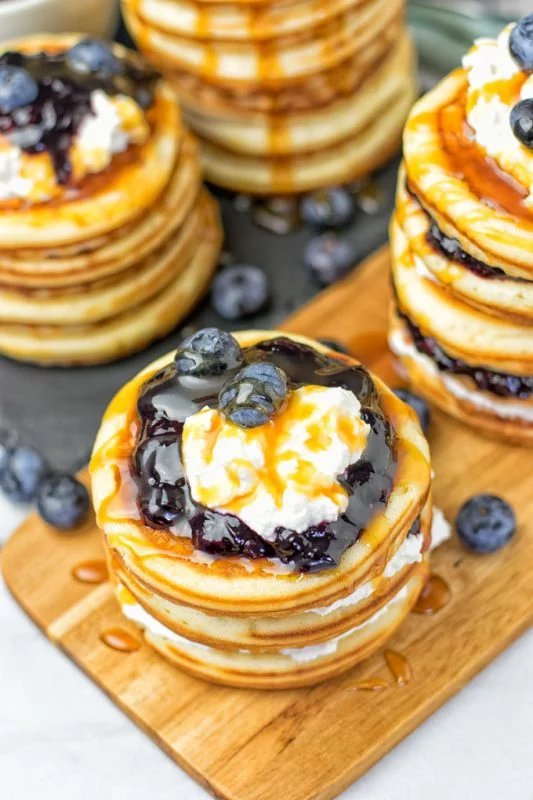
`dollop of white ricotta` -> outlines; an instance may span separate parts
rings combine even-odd
[[[22,164],[22,151],[17,147],[8,146],[0,148],[0,200],[6,200],[27,197],[31,190],[33,182],[21,176]]]
[[[335,520],[348,506],[348,495],[337,479],[349,465],[356,463],[363,453],[370,428],[362,419],[360,403],[353,393],[342,388],[332,387],[306,386],[291,393],[286,407],[269,424],[251,429],[242,429],[228,421],[217,409],[206,408],[188,418],[184,426],[182,451],[185,474],[194,499],[208,508],[237,516],[254,531],[267,540],[273,540],[278,526],[300,533],[313,525]]]
[[[102,151],[108,155],[123,152],[127,149],[129,141],[128,133],[123,129],[121,119],[116,106],[108,95],[102,90],[98,89],[91,93],[91,108],[93,113],[86,116],[79,128],[77,136],[77,142],[82,151]]]

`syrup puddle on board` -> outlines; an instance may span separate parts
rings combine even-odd
[[[374,679],[370,679],[347,685],[346,689],[353,691],[370,691],[375,692],[384,690],[390,686],[389,682],[383,679],[376,678]]]
[[[116,628],[111,628],[101,633],[100,638],[103,643],[109,647],[120,652],[129,653],[135,652],[140,649],[141,643],[137,638],[124,629]]]
[[[413,610],[416,613],[428,615],[432,615],[438,612],[449,602],[451,595],[450,589],[447,583],[438,575],[431,574],[416,603]]]
[[[384,656],[388,666],[393,676],[397,686],[402,687],[406,686],[410,682],[412,675],[412,671],[409,663],[406,657],[402,654],[396,651],[389,649],[385,651]]]
[[[90,560],[88,561],[82,562],[74,566],[71,571],[72,576],[78,581],[83,583],[94,584],[105,583],[108,579],[108,572],[106,562],[103,560]]]

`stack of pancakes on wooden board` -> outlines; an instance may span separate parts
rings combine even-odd
[[[118,64],[135,64],[128,97],[123,74],[106,76],[102,73],[88,74],[64,65],[61,59],[77,43],[77,37],[45,36],[26,38],[3,47],[26,54],[28,66],[34,54],[41,53],[40,90],[29,112],[38,114],[42,95],[46,93],[47,70],[63,70],[61,80],[75,95],[70,113],[80,115],[80,96],[89,107],[73,136],[69,153],[71,174],[64,180],[54,174],[53,159],[62,130],[51,131],[39,152],[11,147],[11,140],[1,141],[0,156],[4,145],[22,161],[29,176],[43,168],[48,184],[43,196],[10,196],[0,199],[0,352],[11,357],[47,365],[83,365],[110,361],[130,354],[170,331],[190,310],[207,287],[218,260],[221,237],[217,206],[201,185],[201,169],[197,144],[184,126],[174,88],[139,57],[113,44],[113,52]],[[100,137],[111,118],[110,142],[122,136],[122,142],[102,165],[75,179],[75,148],[81,149],[81,131],[88,133],[93,118]],[[128,113],[141,135],[123,140],[128,133]],[[106,118],[97,116],[94,97],[105,108]],[[125,108],[124,119],[113,119],[114,110]],[[59,95],[46,102],[60,104]]]
[[[379,415],[390,433],[368,445],[353,470],[365,473],[339,523],[340,529],[369,505],[369,520],[340,557],[328,564],[302,571],[291,559],[283,563],[278,558],[240,555],[234,549],[212,556],[191,538],[189,523],[154,529],[142,514],[145,507],[139,487],[150,475],[132,472],[139,432],[145,430],[137,401],[169,375],[174,353],[147,367],[118,393],[106,412],[96,441],[91,464],[93,496],[98,522],[103,531],[111,575],[123,613],[142,628],[148,642],[178,666],[201,678],[238,687],[287,688],[313,684],[345,671],[377,650],[396,630],[415,603],[427,579],[432,517],[429,448],[413,412],[377,379],[362,371],[361,403],[369,387],[375,412],[362,412],[380,430]],[[347,368],[361,369],[358,362],[305,338],[270,332],[253,331],[235,334],[241,348],[265,347],[271,342],[268,359],[287,352],[296,365],[311,350],[324,375],[345,374]],[[377,472],[387,468],[387,489],[376,503],[372,500]],[[168,398],[165,407],[179,407],[179,379]],[[182,425],[167,419],[166,427],[178,435]],[[307,480],[309,493],[320,476],[312,472]],[[169,514],[169,493],[160,511]],[[184,479],[190,490],[191,476],[185,467]],[[321,448],[326,424],[315,444]],[[147,463],[158,464],[156,454]],[[235,470],[244,464],[236,459]],[[199,377],[193,387],[199,392]]]
[[[357,179],[383,164],[399,148],[402,127],[416,92],[414,53],[404,22],[404,0],[331,0],[327,3],[314,0],[218,0],[123,0],[124,16],[135,41],[150,61],[166,72],[178,88],[187,121],[201,140],[206,176],[211,182],[233,190],[260,195],[299,193]]]
[[[415,389],[452,415],[487,434],[516,443],[533,444],[533,202],[531,191],[533,164],[532,146],[521,141],[512,125],[511,114],[527,114],[533,90],[531,71],[522,67],[511,51],[512,24],[495,40],[479,40],[465,58],[463,67],[450,74],[414,106],[404,134],[404,164],[400,173],[395,216],[392,225],[393,274],[395,295],[391,319],[390,344]]]

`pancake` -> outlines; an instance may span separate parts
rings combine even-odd
[[[439,283],[449,288],[451,292],[462,300],[486,313],[516,322],[531,323],[533,319],[533,282],[507,277],[504,272],[493,277],[487,277],[474,271],[458,259],[451,260],[428,239],[432,221],[413,195],[409,194],[405,187],[405,177],[403,170],[399,178],[396,209],[396,216],[399,224],[407,238],[413,257],[421,274],[425,274],[427,278],[433,277]]]
[[[501,397],[491,392],[480,390],[471,378],[440,370],[431,358],[417,350],[405,322],[392,310],[389,332],[389,344],[392,351],[399,359],[403,376],[407,379],[417,393],[425,397],[445,412],[489,437],[518,445],[533,446],[533,400],[529,398]]]
[[[390,639],[413,607],[427,579],[427,568],[425,562],[417,567],[412,577],[391,601],[368,620],[355,629],[321,645],[311,645],[306,648],[286,648],[280,653],[251,653],[244,651],[228,651],[200,645],[166,630],[145,631],[146,641],[173,664],[194,676],[216,683],[242,688],[269,689],[290,689],[317,684],[342,673],[369,657]],[[129,610],[127,605],[122,605],[123,612],[127,614]]]
[[[131,270],[120,274],[114,282],[99,282],[71,285],[64,291],[58,293],[47,290],[37,290],[33,292],[0,289],[0,323],[26,323],[32,325],[81,326],[87,324],[99,323],[121,314],[139,305],[139,298],[144,302],[159,294],[187,268],[204,233],[205,220],[209,201],[203,193],[196,205],[190,212],[183,226],[170,237],[161,248],[151,253],[144,261],[140,261]]]
[[[154,100],[146,115],[150,130],[148,138],[143,145],[130,145],[126,152],[115,156],[109,168],[102,174],[87,175],[74,191],[71,187],[63,188],[53,200],[29,206],[24,200],[0,201],[0,242],[3,250],[25,247],[30,240],[33,247],[51,247],[86,240],[106,233],[127,223],[152,206],[168,183],[183,134],[179,111],[173,90],[162,78],[154,87]],[[49,51],[56,52],[69,48],[79,37],[53,35],[29,37],[4,44],[3,49],[19,50],[30,54]]]
[[[376,118],[371,119],[366,126],[351,138],[323,149],[290,157],[266,158],[247,156],[240,156],[201,138],[203,161],[206,177],[215,184],[240,192],[263,195],[300,193],[357,179],[376,169],[394,155],[400,144],[402,130],[405,118],[416,94],[416,84],[404,81],[403,89]]]
[[[387,107],[400,95],[405,93],[405,75],[414,72],[414,53],[409,37],[403,34],[387,58],[369,73],[357,92],[322,108],[303,114],[254,115],[241,120],[231,116],[226,117],[189,110],[183,114],[187,122],[199,135],[215,144],[235,153],[265,156],[282,156],[328,148],[338,142],[354,138],[366,127],[368,120],[382,117]]]
[[[215,204],[210,198],[207,202],[207,213],[201,228],[201,237],[188,264],[180,267],[177,275],[158,293],[146,301],[141,297],[133,308],[104,321],[86,325],[47,326],[0,323],[0,352],[13,358],[38,363],[44,366],[59,365],[85,365],[101,363],[121,358],[147,346],[154,340],[167,334],[184,318],[206,290],[217,264],[221,243],[221,229]],[[165,247],[173,247],[172,239]]]
[[[124,613],[143,628],[148,642],[177,665],[198,676],[230,685],[264,688],[286,688],[315,683],[347,669],[378,648],[396,628],[413,605],[427,577],[432,512],[430,491],[431,475],[427,445],[413,412],[375,378],[381,409],[395,432],[393,486],[384,508],[373,515],[357,541],[344,552],[338,565],[315,572],[300,572],[276,559],[210,555],[193,547],[190,535],[149,527],[140,514],[130,465],[139,425],[136,407],[140,387],[172,361],[172,353],[146,368],[117,394],[106,413],[96,440],[90,468],[98,523],[103,530],[111,575]],[[331,355],[340,363],[357,365],[355,359],[337,354],[305,337],[284,336],[294,343],[314,348],[317,352]],[[236,334],[241,347],[278,339],[279,333],[256,331]]]
[[[456,239],[470,255],[491,266],[500,268],[511,276],[533,278],[533,212],[523,203],[525,190],[497,172],[493,162],[479,146],[469,144],[462,134],[465,117],[464,107],[467,78],[465,70],[459,69],[449,75],[415,105],[405,128],[404,141],[404,157],[408,179],[419,201],[446,234]],[[468,170],[468,180],[462,173]]]
[[[322,108],[343,97],[350,97],[367,77],[387,55],[405,31],[403,14],[399,13],[382,34],[354,55],[331,68],[309,77],[271,87],[245,87],[215,84],[173,64],[166,65],[166,74],[176,87],[185,109],[222,116],[253,119],[256,113],[279,114],[286,113],[290,114]]]
[[[197,144],[188,132],[184,137],[178,158],[173,167],[169,183],[156,203],[140,218],[104,236],[61,247],[47,248],[21,248],[14,251],[5,251],[0,247],[0,285],[10,285],[32,289],[70,289],[75,286],[115,276],[132,268],[160,247],[184,222],[197,200],[201,182],[201,174]]]
[[[119,591],[118,597],[120,604],[136,602],[153,618],[172,631],[193,641],[220,649],[244,649],[254,652],[275,652],[285,647],[302,647],[323,642],[361,625],[391,601],[419,569],[420,564],[427,559],[426,552],[429,548],[432,510],[431,502],[427,502],[422,513],[422,532],[415,537],[409,536],[387,564],[383,572],[360,586],[351,594],[327,606],[307,610],[297,614],[261,617],[216,617],[188,606],[172,603],[159,595],[152,593],[110,555],[113,573],[126,592]]]
[[[208,42],[169,34],[145,24],[136,14],[134,0],[122,0],[125,20],[140,48],[155,64],[164,69],[176,65],[213,82],[243,85],[277,85],[282,82],[300,79],[331,68],[348,58],[379,36],[394,19],[403,5],[402,0],[373,0],[357,6],[328,20],[323,26],[312,29],[307,36],[280,37],[268,43],[268,47],[261,47],[252,41],[240,42],[229,42],[213,39]]]
[[[326,4],[318,4],[313,0],[283,0],[274,4],[230,3],[213,2],[205,3],[188,0],[134,0],[131,5],[136,14],[144,23],[169,34],[197,39],[217,39],[233,41],[261,41],[301,32],[325,23],[337,16],[359,5],[363,5],[368,0],[331,0]]]

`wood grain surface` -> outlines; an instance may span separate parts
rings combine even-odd
[[[461,687],[533,622],[533,529],[533,493],[530,487],[533,452],[492,443],[435,412],[430,434],[436,476],[434,497],[450,519],[467,496],[480,491],[497,491],[516,507],[520,532],[506,549],[489,557],[467,554],[454,537],[433,556],[433,570],[451,586],[452,600],[435,616],[412,615],[388,646],[406,656],[412,671],[412,680],[402,688],[395,685],[382,653],[340,678],[311,689],[277,692],[238,690],[212,686],[177,671],[145,645],[133,653],[121,653],[107,647],[100,639],[101,632],[114,627],[131,628],[121,617],[108,582],[96,585],[79,583],[70,572],[80,562],[102,556],[100,538],[92,520],[76,535],[62,537],[31,516],[11,539],[2,553],[3,574],[14,596],[47,636],[76,662],[171,757],[219,799],[244,800],[330,800],[347,787]],[[344,282],[332,288],[288,320],[286,327],[295,332],[341,340],[380,375],[397,384],[386,345],[388,252],[382,249]],[[354,684],[376,678],[388,683],[381,692],[355,691]]]

